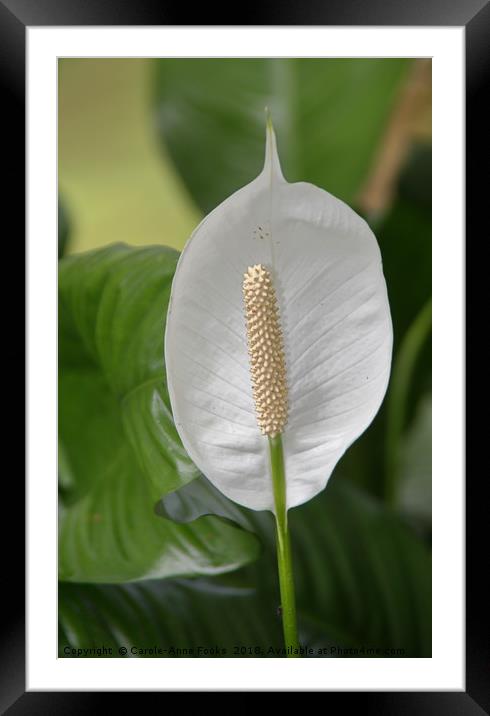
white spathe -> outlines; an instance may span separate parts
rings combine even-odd
[[[204,219],[191,236],[179,260],[172,286],[165,337],[165,355],[169,392],[176,428],[190,457],[205,476],[227,497],[251,509],[274,511],[268,441],[258,429],[253,402],[242,291],[243,275],[249,266],[262,263],[273,275],[284,339],[289,396],[289,418],[283,434],[288,509],[305,502],[323,490],[335,466],[347,448],[371,423],[381,404],[388,383],[392,349],[392,325],[379,248],[371,229],[350,207],[327,192],[307,183],[287,183],[281,172],[273,129],[268,123],[264,169],[256,179],[223,202]]]

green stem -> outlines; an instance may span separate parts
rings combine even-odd
[[[286,485],[284,459],[281,435],[269,438],[270,459],[275,509],[277,554],[279,578],[281,601],[281,608],[284,638],[288,658],[296,658],[300,656],[297,628],[294,585],[292,569],[292,560],[287,518]]]

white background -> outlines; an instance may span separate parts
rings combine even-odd
[[[27,690],[211,689],[464,690],[464,550],[463,401],[463,294],[464,38],[464,28],[264,28],[182,28],[28,28],[27,214],[28,266],[28,455]],[[433,655],[431,659],[219,659],[57,659],[57,194],[57,56],[123,57],[138,56],[254,56],[433,57]]]

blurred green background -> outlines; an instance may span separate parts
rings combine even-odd
[[[59,155],[59,466],[60,656],[97,656],[77,649],[125,648],[128,656],[209,656],[196,650],[221,644],[229,657],[270,656],[269,646],[282,646],[272,525],[268,515],[246,512],[217,494],[186,457],[174,428],[165,383],[162,324],[178,253],[201,218],[225,198],[257,175],[264,161],[264,106],[271,109],[286,179],[310,181],[346,201],[369,221],[380,243],[395,332],[393,371],[387,396],[373,424],[340,461],[324,493],[290,514],[298,596],[300,638],[321,656],[431,656],[431,65],[430,60],[391,59],[68,59],[59,61],[58,127]],[[166,653],[144,652],[158,643]],[[167,653],[171,646],[195,652]]]

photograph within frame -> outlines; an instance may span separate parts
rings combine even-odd
[[[477,117],[472,108],[480,105],[482,82],[488,69],[488,57],[485,53],[484,46],[481,41],[483,35],[482,30],[486,25],[486,18],[482,14],[471,22],[472,15],[468,15],[459,19],[459,23],[463,24],[468,22],[467,33],[468,38],[467,49],[468,64],[467,69],[468,107],[471,111],[468,115],[468,126],[473,130],[470,134],[469,149],[474,150],[474,142],[481,136],[482,118],[479,112]],[[10,135],[19,137],[19,129],[23,126],[21,121],[16,125],[16,117],[20,117],[23,108],[18,98],[21,94],[23,83],[22,71],[23,59],[19,53],[23,47],[23,29],[25,24],[35,25],[36,21],[18,20],[11,15],[7,22],[2,25],[2,31],[7,32],[12,41],[9,46],[10,50],[15,44],[18,60],[16,65],[19,69],[19,75],[12,74],[9,78],[12,84],[8,86],[15,89],[15,100],[12,107],[12,112],[9,116],[4,118],[12,128]],[[478,701],[483,704],[488,694],[478,676],[479,663],[476,649],[468,653],[467,665],[472,668],[468,674],[468,683],[471,688],[471,693],[478,688]],[[469,626],[469,650],[475,645],[477,635],[482,633],[480,617],[483,613],[478,607],[481,601],[473,597],[473,590],[468,595],[468,603],[473,605],[471,622]],[[440,695],[434,694],[429,694],[409,702],[421,709],[422,703],[428,709],[430,704],[442,703]],[[477,546],[482,542],[478,540],[479,520],[474,520],[468,524],[470,528],[469,536],[471,540],[470,544],[476,546],[472,553],[476,555],[478,551]],[[465,713],[470,713],[472,701],[469,696],[464,695],[452,694],[450,700],[458,703]],[[472,216],[476,219],[478,215],[478,184],[472,183],[473,191],[471,197],[471,203],[474,210]],[[364,694],[364,708],[370,708],[369,704],[378,704],[382,702],[382,695]],[[393,713],[396,704],[408,703],[411,697],[406,694],[400,694],[390,702]],[[10,174],[13,178],[19,176],[20,181],[17,185],[20,189],[23,181],[18,162],[12,164],[12,170]],[[468,501],[467,508],[475,516],[478,504],[474,499],[474,492],[472,499]],[[11,688],[22,681],[22,667],[15,672],[20,677],[20,681],[15,678],[11,678],[10,684]],[[32,705],[38,697],[32,694],[27,694],[20,700],[24,704],[26,698]],[[80,703],[87,703],[93,698],[85,694],[76,696]],[[56,24],[54,16],[47,14],[45,24]],[[66,24],[67,20],[68,4],[64,6]],[[38,696],[45,702],[49,695],[45,694]],[[439,24],[444,24],[443,13],[439,17]],[[71,697],[66,697],[64,703],[70,703]],[[469,583],[469,588],[474,582],[473,577]],[[21,597],[16,604],[22,603]],[[419,21],[424,20],[420,14]],[[451,17],[451,23],[456,18]],[[483,653],[479,647],[478,653]],[[12,677],[15,671],[10,671]],[[54,237],[56,232],[51,232]],[[6,689],[3,693],[8,694]]]

